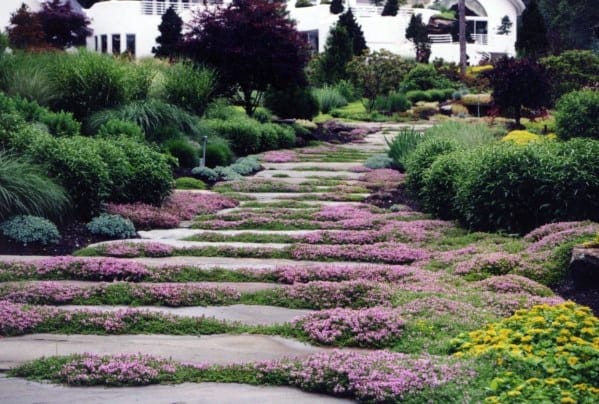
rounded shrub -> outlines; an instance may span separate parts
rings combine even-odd
[[[419,102],[422,101],[431,101],[431,99],[428,92],[421,90],[412,90],[407,92],[406,91],[406,96],[409,101],[413,103]]]
[[[425,64],[418,64],[407,73],[402,84],[402,88],[406,91],[418,90],[443,89],[455,87],[455,84],[446,77],[437,71],[433,65]]]
[[[257,120],[258,122],[263,123],[267,123],[271,121],[272,117],[272,112],[266,108],[262,107],[257,107],[255,111],[254,110],[253,118]]]
[[[163,149],[177,159],[180,167],[185,168],[191,168],[195,167],[199,164],[198,149],[192,145],[189,141],[182,137],[178,137],[180,138],[170,139],[163,144]]]
[[[57,244],[60,240],[60,234],[56,226],[50,221],[41,217],[26,215],[19,215],[11,218],[0,225],[0,231],[4,237],[15,242],[26,245],[29,244],[40,244],[44,245],[53,244]]]
[[[371,169],[375,169],[388,168],[394,166],[394,161],[388,155],[384,154],[378,154],[368,158],[364,163],[364,167],[365,166]]]
[[[192,170],[192,174],[197,177],[204,181],[212,183],[218,181],[219,177],[219,175],[214,169],[206,167],[197,167]]]
[[[108,214],[101,214],[101,215],[92,219],[86,226],[86,227],[92,234],[105,237],[117,239],[125,239],[135,237],[136,233],[134,225],[130,220],[118,215]]]
[[[101,138],[109,139],[113,138],[117,138],[123,136],[140,141],[144,140],[144,135],[142,129],[136,124],[132,122],[119,119],[111,119],[99,127],[96,135]]]
[[[295,88],[284,90],[271,90],[266,93],[265,100],[265,106],[271,110],[275,114],[281,118],[291,118],[306,119],[310,120],[319,113],[319,108],[318,101],[308,88],[296,87]]]
[[[554,221],[599,220],[599,142],[591,140],[577,139],[566,142],[549,142],[533,143],[523,146],[505,143],[484,147],[471,154],[457,193],[456,205],[460,220],[471,228],[486,231],[502,230],[515,233],[525,233],[541,225]]]
[[[232,162],[234,158],[234,154],[230,147],[228,142],[224,139],[217,136],[208,138],[206,146],[206,160],[205,165],[211,167],[219,166],[224,166],[228,165]],[[200,155],[202,155],[202,151],[200,149]]]
[[[563,96],[558,102],[556,106],[556,131],[558,136],[562,139],[570,139],[576,137],[586,137],[599,139],[599,91],[586,90],[584,91],[574,91]]]
[[[257,157],[252,156],[248,157],[244,157],[239,159],[233,164],[228,167],[242,176],[246,176],[254,173],[262,169],[261,164]]]
[[[164,101],[189,111],[199,116],[203,114],[214,92],[216,83],[216,76],[213,70],[206,68],[199,68],[187,62],[179,62],[169,67],[165,72],[161,97]]]
[[[175,180],[175,185],[177,189],[190,190],[202,190],[206,189],[206,185],[203,181],[190,177],[180,177]]]
[[[294,126],[286,125],[277,125],[278,148],[291,148],[295,147],[296,143],[296,126],[298,126],[302,129],[305,129],[298,125]]]
[[[542,140],[543,138],[536,134],[523,130],[516,130],[510,132],[500,140],[506,142],[511,142],[522,145],[527,144],[531,142],[537,142]]]
[[[455,218],[457,214],[455,210],[454,202],[459,182],[463,176],[467,159],[467,152],[457,151],[438,157],[424,173],[422,184],[421,197],[421,201],[426,211],[441,219],[447,220]]]
[[[214,170],[218,177],[218,180],[227,181],[237,181],[243,179],[243,176],[237,172],[231,167],[233,166],[223,167],[217,166]]]
[[[407,183],[406,183],[409,190],[419,197],[423,188],[425,172],[429,169],[436,159],[443,155],[448,154],[458,149],[458,144],[454,139],[436,138],[437,137],[424,140],[418,144],[414,150],[407,159],[406,164],[406,170],[408,174]]]
[[[279,144],[277,125],[273,124],[263,124],[260,128],[261,131],[260,136],[260,151],[266,151],[276,149],[278,148]]]
[[[255,120],[244,118],[238,118],[229,120],[210,120],[210,125],[218,135],[228,140],[231,147],[236,155],[242,156],[259,152],[261,137],[261,131],[260,124]]]

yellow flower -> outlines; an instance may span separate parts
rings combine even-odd
[[[520,391],[512,390],[507,393],[507,395],[510,397],[515,397],[521,395]]]
[[[576,400],[570,397],[562,397],[561,402],[563,404],[576,404],[577,402]]]
[[[578,358],[573,356],[570,356],[567,360],[568,364],[572,367],[574,367],[578,362]]]

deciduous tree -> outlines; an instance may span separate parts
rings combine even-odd
[[[39,48],[47,46],[43,29],[41,22],[37,13],[32,12],[27,5],[23,3],[21,7],[11,15],[10,24],[7,29],[9,38],[10,46],[17,49]]]
[[[523,108],[536,109],[550,106],[550,89],[545,68],[537,62],[531,59],[503,58],[496,63],[494,69],[484,74],[490,79],[493,90],[493,97],[494,101],[501,109],[505,113],[511,114],[519,126]]]
[[[60,49],[65,49],[74,46],[84,46],[86,42],[86,38],[92,34],[92,30],[89,27],[90,21],[85,15],[73,10],[70,2],[63,2],[60,0],[52,0],[41,4],[43,5],[38,14],[45,36],[45,40],[50,46]]]
[[[189,32],[184,35],[183,49],[185,54],[197,62],[211,66],[217,70],[220,83],[232,89],[238,89],[246,112],[251,115],[260,101],[265,90],[270,86],[276,89],[283,89],[306,83],[304,68],[308,60],[308,45],[298,32],[293,21],[289,18],[284,4],[259,0],[234,0],[229,6],[197,13],[191,23]]]

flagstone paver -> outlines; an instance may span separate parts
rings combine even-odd
[[[24,404],[33,403],[56,404],[79,404],[84,402],[88,404],[129,404],[133,403],[152,404],[177,403],[212,404],[261,404],[348,403],[353,401],[315,394],[306,393],[292,387],[264,386],[254,386],[239,384],[198,383],[187,383],[176,385],[158,385],[141,387],[117,387],[113,388],[95,387],[71,387],[28,381],[22,379],[8,378],[0,375],[0,401],[4,404]]]

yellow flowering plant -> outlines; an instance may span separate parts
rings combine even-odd
[[[469,357],[488,356],[500,366],[510,369],[526,369],[512,373],[508,372],[500,378],[494,380],[490,387],[494,394],[489,399],[493,402],[520,401],[534,401],[540,393],[547,402],[591,402],[599,400],[599,321],[588,308],[567,302],[556,306],[538,305],[529,310],[519,310],[512,316],[497,323],[489,324],[486,328],[461,334],[451,342],[456,357]],[[561,391],[570,393],[562,397]]]

